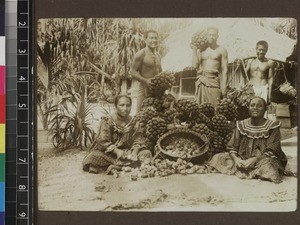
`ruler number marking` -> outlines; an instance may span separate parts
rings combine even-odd
[[[26,217],[26,213],[24,212],[18,214],[20,215],[18,216],[22,217]]]
[[[19,158],[19,162],[20,161],[24,163],[26,163],[27,159],[26,161],[26,158],[21,159],[23,158]]]
[[[26,78],[22,76],[21,77],[20,75],[19,80],[22,81],[26,80]]]
[[[27,53],[26,49],[21,49],[23,50],[19,49],[18,48],[18,52],[21,54],[23,54]]]
[[[28,106],[24,103],[21,104],[20,102],[18,105],[19,108],[23,108]]]
[[[18,188],[20,190],[26,190],[26,185],[19,185]]]
[[[26,26],[27,25],[26,21],[22,22],[18,22],[18,25],[21,26]]]

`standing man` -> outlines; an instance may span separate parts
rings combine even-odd
[[[137,112],[141,109],[142,102],[146,96],[146,89],[152,78],[156,75],[162,71],[161,63],[161,59],[157,51],[158,43],[158,34],[155,30],[150,30],[145,33],[145,37],[146,47],[142,49],[135,54],[130,72],[133,78],[132,86],[136,89],[137,100],[137,104],[136,108]]]
[[[256,47],[256,52],[257,56],[255,59],[249,60],[247,65],[246,68],[247,74],[249,74],[249,83],[253,85],[254,92],[256,96],[262,97],[267,103],[270,103],[271,92],[272,82],[273,84],[274,65],[274,61],[267,59],[265,56],[268,50],[268,44],[267,42],[262,40],[262,41],[257,42]]]
[[[228,55],[226,49],[222,47],[217,44],[218,34],[218,29],[215,27],[207,27],[207,41],[208,47],[202,51],[195,46],[191,45],[193,52],[193,67],[198,69],[196,81],[196,88],[195,99],[199,105],[205,102],[211,102],[215,107],[218,103],[218,100],[225,94],[227,85]]]

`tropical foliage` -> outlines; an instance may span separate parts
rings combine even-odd
[[[52,135],[52,140],[55,148],[60,148],[58,149],[64,150],[71,147],[81,147],[79,148],[88,147],[94,140],[95,134],[91,126],[94,121],[91,115],[91,112],[93,108],[93,104],[86,103],[85,88],[83,88],[82,95],[74,92],[67,92],[68,94],[60,103],[53,107],[56,112],[51,121],[51,125],[50,132]],[[69,102],[72,105],[68,105]]]

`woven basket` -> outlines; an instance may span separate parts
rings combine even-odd
[[[286,82],[278,87],[272,86],[271,101],[271,102],[278,103],[285,103],[294,100],[297,96],[297,92],[295,88],[291,86],[291,84],[287,82]]]
[[[168,132],[158,139],[156,147],[156,151],[161,153],[163,158],[167,158],[171,160],[176,160],[181,157],[174,155],[164,149],[171,144],[176,137],[184,138],[188,140],[190,140],[196,143],[199,147],[199,151],[201,152],[190,157],[184,158],[183,159],[187,161],[191,161],[193,163],[202,163],[208,159],[209,142],[207,137],[205,135],[201,135],[193,131],[192,131],[185,129],[176,129],[178,130],[173,130]]]

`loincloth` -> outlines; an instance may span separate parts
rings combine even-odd
[[[253,89],[256,97],[257,96],[258,96],[262,98],[267,102],[268,100],[269,87],[267,83],[266,85],[253,85]]]

